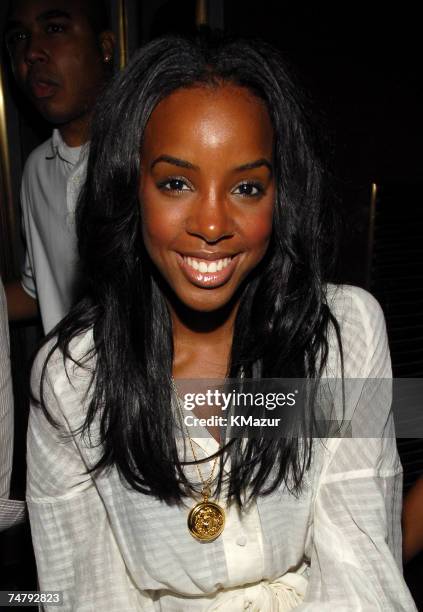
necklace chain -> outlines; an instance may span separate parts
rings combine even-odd
[[[203,486],[202,490],[202,494],[206,497],[210,497],[211,491],[211,484],[214,479],[214,474],[219,457],[217,456],[214,460],[211,473],[209,477],[205,481],[199,465],[198,459],[194,449],[194,444],[192,439],[189,433],[188,426],[184,423],[185,428],[190,445],[193,457],[195,461],[196,468],[201,482]],[[181,405],[181,401],[178,394],[174,379],[172,377],[172,389],[174,393],[180,415],[183,421],[183,411]]]
[[[189,441],[191,448],[193,457],[196,462],[195,464],[201,481],[203,486],[202,490],[202,494],[206,497],[210,497],[211,491],[211,485],[214,479],[214,474],[217,463],[219,457],[217,456],[214,460],[211,473],[207,480],[204,480],[198,461],[197,457],[194,450],[194,445],[191,437],[189,434],[187,426],[185,425],[186,430]]]
[[[193,441],[189,433],[187,424],[184,422],[185,428],[190,444],[192,453],[202,486],[201,495],[203,500],[195,505],[189,512],[187,523],[189,531],[193,537],[202,542],[209,542],[214,540],[222,533],[225,523],[225,513],[222,507],[215,502],[210,500],[211,494],[211,485],[214,479],[214,475],[219,455],[214,460],[210,476],[204,480],[194,448]],[[174,393],[180,415],[183,421],[183,411],[177,389],[173,377],[172,379],[172,391]]]

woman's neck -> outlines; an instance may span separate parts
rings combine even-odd
[[[238,300],[227,305],[222,309],[212,312],[203,312],[193,311],[180,304],[175,307],[170,303],[173,329],[174,351],[174,359],[173,374],[175,378],[223,378],[227,374],[233,337],[234,323],[239,303]]]

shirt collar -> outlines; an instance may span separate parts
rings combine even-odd
[[[51,142],[52,156],[55,157],[57,156],[61,159],[73,165],[75,165],[79,162],[81,155],[82,150],[86,148],[86,145],[82,145],[77,147],[70,147],[66,144],[62,138],[58,129],[54,129],[52,135]]]

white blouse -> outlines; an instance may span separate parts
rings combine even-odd
[[[410,612],[416,609],[401,574],[401,515],[402,471],[396,448],[388,396],[378,393],[363,407],[360,392],[354,398],[354,415],[380,432],[379,437],[315,440],[313,461],[300,496],[295,497],[282,486],[271,495],[260,497],[242,513],[234,506],[226,508],[227,520],[223,534],[213,542],[199,543],[187,530],[187,513],[196,500],[187,500],[186,507],[169,506],[129,488],[114,469],[95,477],[86,473],[100,452],[77,435],[65,438],[62,433],[74,430],[83,422],[87,403],[86,391],[91,372],[68,362],[66,373],[61,355],[56,352],[48,368],[45,394],[48,410],[64,430],[53,429],[37,406],[31,409],[28,442],[28,483],[27,498],[41,590],[63,591],[63,611],[92,612],[103,610],[131,612],[249,611],[274,612],[287,609],[279,602],[278,585],[287,575],[300,590],[306,584],[304,600],[295,610],[316,612],[377,611]],[[330,287],[328,301],[341,326],[346,378],[369,379],[388,379],[391,374],[384,320],[379,306],[369,294],[352,286]],[[330,336],[327,377],[336,377],[340,372],[339,357],[334,337]],[[92,345],[92,335],[88,333],[72,342],[72,354],[78,360]],[[212,437],[195,439],[197,458],[213,453],[217,444]],[[36,392],[48,347],[43,347],[34,366],[32,384]],[[189,477],[198,482],[195,466],[186,467]]]

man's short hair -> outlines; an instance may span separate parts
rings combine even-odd
[[[95,34],[99,34],[104,31],[112,29],[111,28],[110,14],[107,0],[85,0],[83,5],[92,28]]]
[[[111,24],[109,6],[109,2],[106,0],[85,0],[80,4],[87,16],[89,22],[94,33],[98,35],[102,32],[111,29]],[[14,7],[14,0],[9,0],[7,15],[9,17]]]

